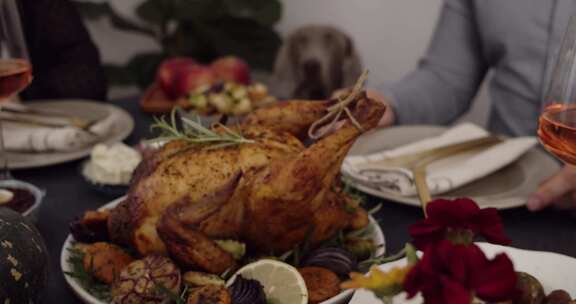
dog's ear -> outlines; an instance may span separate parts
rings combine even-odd
[[[345,46],[345,56],[344,61],[342,66],[343,72],[343,87],[349,87],[353,86],[362,72],[362,63],[359,55],[353,42],[351,38],[347,36]]]
[[[296,75],[295,66],[296,68],[294,49],[294,40],[293,36],[289,36],[284,41],[277,54],[275,62],[274,69],[270,84],[270,90],[273,95],[281,99],[292,98],[296,85]]]
[[[345,37],[345,57],[351,57],[355,55],[355,48],[354,43],[350,37],[346,36]]]

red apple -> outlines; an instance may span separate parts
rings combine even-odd
[[[196,89],[201,86],[207,85],[209,86],[213,85],[216,80],[215,76],[212,70],[208,66],[200,65],[193,65],[195,66],[190,66],[183,69],[176,80],[174,92],[177,98],[185,96]]]
[[[160,87],[171,99],[175,99],[179,97],[177,91],[178,91],[177,87],[178,79],[181,78],[185,71],[190,68],[197,65],[196,61],[194,59],[186,57],[175,57],[166,60],[162,62],[157,72],[157,78],[156,80]]]
[[[216,77],[220,81],[232,81],[241,84],[247,85],[251,82],[250,71],[249,67],[247,63],[241,59],[233,56],[227,56],[216,60],[211,65]]]

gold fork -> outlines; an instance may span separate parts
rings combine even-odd
[[[427,174],[426,169],[428,165],[438,160],[458,154],[474,150],[486,148],[496,145],[502,142],[502,140],[495,136],[488,136],[482,138],[444,147],[445,149],[440,148],[419,161],[414,162],[410,169],[414,177],[414,181],[424,214],[427,218],[426,206],[432,199],[426,179]]]

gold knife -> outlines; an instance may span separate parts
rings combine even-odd
[[[482,148],[485,148],[496,145],[502,142],[502,140],[495,136],[489,136],[476,140],[472,140],[467,142],[445,147],[450,149],[437,150],[436,152],[429,155],[425,158],[412,164],[410,169],[413,175],[415,185],[424,215],[427,217],[427,213],[426,209],[427,205],[432,199],[426,178],[427,176],[427,166],[438,160],[461,153]]]
[[[9,113],[3,112],[0,111],[0,120],[10,122],[29,125],[36,126],[56,128],[73,127],[84,131],[94,136],[99,136],[90,130],[93,125],[99,121],[91,121],[79,120],[71,118],[63,120],[61,119],[56,120],[52,119],[43,119],[36,117],[32,117],[20,115],[13,115]]]
[[[63,127],[70,126],[78,128],[83,129],[90,127],[96,121],[91,121],[72,116],[68,117],[56,117],[40,116],[33,114],[11,113],[13,112],[0,111],[0,119],[8,121],[19,122],[24,123],[41,125],[53,127]]]
[[[359,171],[377,168],[392,167],[412,167],[413,165],[429,158],[439,159],[454,155],[456,154],[486,147],[502,142],[502,139],[496,136],[491,135],[470,140],[445,146],[434,148],[427,150],[376,161],[371,161],[358,165]]]

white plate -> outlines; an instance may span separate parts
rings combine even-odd
[[[86,304],[108,304],[98,299],[90,294],[74,279],[65,274],[65,272],[71,272],[71,265],[67,262],[70,256],[69,248],[71,248],[74,241],[72,236],[69,234],[64,243],[62,248],[60,261],[61,269],[68,284],[79,298]],[[377,223],[375,219],[370,216],[370,222],[375,227],[373,239],[376,245],[380,245],[377,254],[381,255],[385,253],[385,237],[380,227]],[[319,304],[346,304],[353,294],[353,290],[347,290],[334,297]],[[114,207],[125,199],[125,195],[101,207],[100,209],[110,209]]]
[[[533,148],[514,163],[488,176],[453,191],[440,195],[444,198],[470,197],[476,201],[481,208],[492,207],[500,209],[508,209],[523,206],[528,196],[534,191],[543,180],[557,172],[560,168],[559,163],[540,148]],[[403,126],[383,129],[369,133],[359,138],[351,150],[350,155],[363,155],[393,148],[431,137],[439,136],[445,131],[446,127],[430,126]],[[392,201],[419,207],[420,203],[416,196],[403,196],[391,191],[380,191],[359,184],[351,183],[355,188],[372,195]]]
[[[477,244],[490,259],[499,253],[506,253],[514,263],[515,270],[528,273],[539,280],[547,293],[557,289],[562,289],[568,292],[572,297],[576,297],[576,284],[574,284],[574,275],[576,272],[576,259],[567,256],[554,253],[524,250],[485,243]],[[353,297],[349,304],[383,304],[371,293],[364,290],[359,290]],[[405,294],[401,294],[394,298],[393,304],[406,303],[414,304],[422,302],[421,298],[416,297],[410,301],[406,300]],[[380,266],[381,269],[388,270],[394,267],[406,265],[406,259]]]
[[[52,109],[69,113],[83,117],[89,118],[96,115],[101,118],[102,113],[107,113],[118,112],[119,119],[114,130],[113,130],[99,142],[112,143],[121,141],[128,137],[134,128],[134,123],[133,119],[129,113],[115,105],[108,103],[80,100],[68,100],[64,101],[45,101],[26,104],[31,107],[36,108],[41,108]],[[93,145],[82,150],[67,152],[43,152],[39,153],[11,152],[7,152],[8,165],[10,169],[23,169],[40,167],[63,163],[83,158],[90,155]]]

